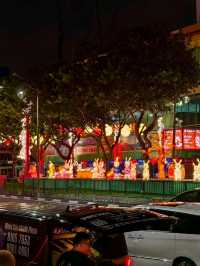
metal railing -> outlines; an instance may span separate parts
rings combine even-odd
[[[156,180],[152,180],[148,181],[138,180],[134,181],[128,180],[105,180],[83,179],[66,180],[54,179],[49,179],[43,178],[39,180],[39,192],[45,194],[54,193],[54,194],[77,193],[88,193],[86,192],[95,193],[99,192],[116,193],[120,193],[129,194],[133,193],[152,194],[164,196],[172,196],[185,191],[200,187],[200,182],[195,182],[191,180],[186,181],[182,181],[162,180],[164,181]],[[23,188],[26,193],[35,193],[38,188],[38,179],[26,179]]]

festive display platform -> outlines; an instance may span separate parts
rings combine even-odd
[[[133,181],[129,180],[108,180],[102,179],[104,180],[84,179],[54,179],[42,178],[38,180],[36,179],[28,179],[24,181],[24,186],[26,190],[37,190],[39,185],[39,189],[43,192],[52,191],[56,192],[65,191],[67,192],[71,190],[96,192],[102,191],[109,192],[134,193],[142,193],[164,195],[172,195],[172,196],[185,191],[200,187],[200,182],[195,182],[190,180],[186,181],[182,181],[164,180],[163,181],[157,180],[148,180],[150,181],[138,180]]]

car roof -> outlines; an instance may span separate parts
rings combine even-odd
[[[80,208],[75,209],[71,212],[65,213],[64,218],[71,222],[81,226],[84,226],[90,229],[97,231],[113,233],[114,232],[121,232],[130,231],[142,227],[144,224],[158,221],[164,219],[162,220],[172,219],[167,216],[168,215],[164,215],[148,210],[135,209],[113,208],[103,206],[99,207],[100,206],[92,206],[92,205],[85,208]]]
[[[164,211],[175,213],[186,214],[197,216],[200,216],[200,203],[193,203],[175,202],[162,202],[160,203],[151,203],[148,205],[141,207],[147,209],[155,211],[155,212]]]
[[[200,193],[200,188],[198,187],[199,188],[190,189],[192,190],[187,190],[183,192],[180,193],[172,198],[172,200],[175,199],[180,196],[187,193],[199,191]]]
[[[6,198],[1,198],[0,203],[0,217],[5,216],[13,217],[17,218],[18,217],[22,217],[25,219],[33,220],[46,221],[52,219],[54,219],[60,217],[61,213],[63,213],[66,207],[66,204],[64,203],[53,201],[42,201],[32,200],[24,201],[23,199],[19,198],[14,198],[4,197]]]
[[[55,226],[63,225],[73,226],[83,226],[96,231],[107,232],[126,231],[133,227],[135,228],[141,226],[145,223],[156,221],[160,219],[169,219],[168,216],[153,212],[149,210],[133,209],[127,209],[102,206],[98,206],[95,204],[84,204],[64,202],[47,201],[43,202],[35,200],[24,201],[23,199],[0,198],[0,219],[8,220],[11,218],[16,220],[25,221],[43,222],[52,221]]]

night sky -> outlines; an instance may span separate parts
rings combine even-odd
[[[22,72],[26,69],[39,64],[51,64],[56,62],[57,25],[56,22],[56,7],[55,0],[6,0],[1,2],[0,31],[1,35],[0,48],[0,65],[5,65],[10,67],[13,71]],[[155,22],[164,22],[169,24],[175,29],[180,26],[195,23],[195,0],[99,0],[101,7],[100,6],[105,35],[118,30],[133,26]],[[81,41],[80,40],[93,36],[96,28],[95,23],[95,0],[65,0],[64,14],[65,20],[65,58],[69,58]]]

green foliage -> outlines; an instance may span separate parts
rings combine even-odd
[[[84,128],[87,125],[100,127],[102,131],[100,141],[105,140],[108,145],[111,152],[114,146],[109,144],[105,135],[105,124],[111,125],[116,124],[120,127],[115,145],[119,140],[121,128],[130,118],[134,120],[136,124],[136,135],[140,144],[143,149],[147,149],[152,146],[148,136],[150,132],[156,125],[159,114],[164,111],[169,103],[181,96],[186,94],[198,84],[199,80],[199,67],[193,56],[192,51],[186,48],[183,36],[176,35],[172,36],[169,32],[158,27],[150,28],[138,28],[122,36],[108,49],[104,50],[101,54],[93,52],[93,56],[83,59],[67,67],[62,67],[53,77],[57,85],[62,91],[67,99],[69,108],[68,115],[73,109],[73,113],[81,119],[81,123],[78,124]],[[144,122],[144,118],[147,111],[153,115],[144,131],[140,132],[140,125]]]
[[[122,129],[125,123],[134,120],[136,124],[136,135],[142,148],[146,149],[151,146],[148,136],[150,132],[156,125],[157,117],[166,109],[166,105],[183,95],[187,94],[190,90],[198,85],[199,79],[199,66],[195,60],[191,50],[187,49],[182,36],[176,35],[172,36],[168,31],[158,27],[135,28],[128,33],[122,35],[99,53],[99,49],[91,51],[92,57],[85,52],[85,56],[69,65],[66,64],[52,69],[47,69],[32,71],[29,77],[27,93],[27,102],[33,101],[31,130],[33,135],[36,135],[36,96],[39,96],[40,133],[43,137],[42,146],[53,145],[65,160],[71,156],[74,147],[81,137],[81,131],[76,131],[75,128],[99,127],[101,130],[99,135],[90,133],[96,140],[106,158],[111,157],[104,151],[103,142],[108,146],[108,150],[111,156],[115,144],[119,141]],[[23,102],[14,96],[17,85],[12,84],[7,92],[1,90],[0,95],[2,100],[0,106],[3,111],[0,117],[0,133],[7,135],[16,135],[20,132]],[[106,124],[118,126],[118,131],[114,142],[110,143],[105,133]],[[139,129],[145,119],[146,113],[151,113],[152,117],[142,135]],[[63,155],[60,148],[64,145],[69,151],[68,155]]]
[[[0,134],[1,140],[3,139],[12,138],[10,137],[18,138],[19,135],[21,130],[21,124],[22,126],[21,120],[23,116],[22,111],[23,107],[25,106],[23,101],[17,96],[18,89],[20,88],[20,83],[12,77],[8,77],[7,79],[3,78],[0,82],[1,87],[0,90],[0,111],[1,109],[0,116]]]

